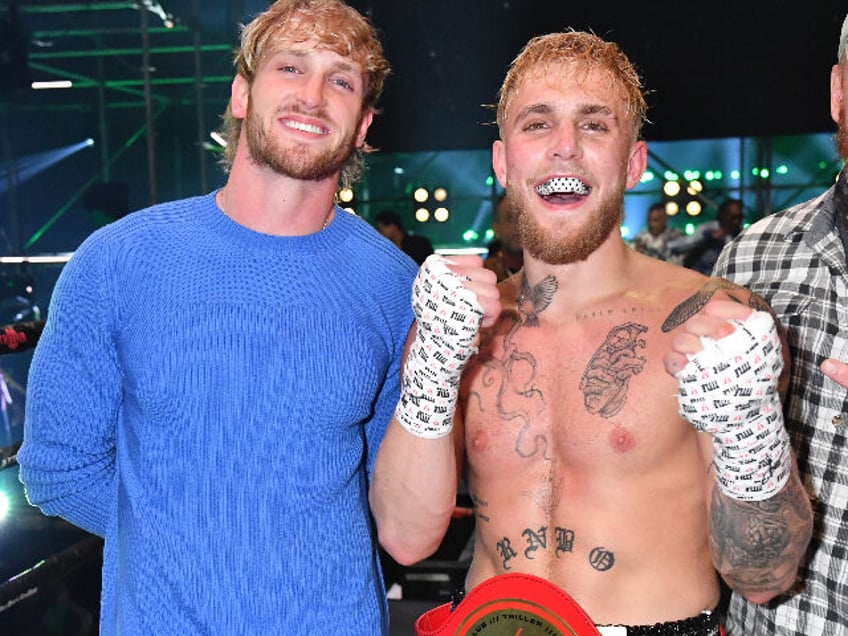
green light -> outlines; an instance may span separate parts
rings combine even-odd
[[[705,174],[705,180],[710,181],[714,180],[714,173],[712,170],[708,170]]]
[[[469,242],[475,241],[479,238],[479,234],[473,229],[469,229],[464,232],[462,236],[464,241]]]
[[[685,170],[684,173],[684,178],[688,181],[696,180],[700,178],[700,171],[696,170]]]
[[[494,185],[494,177],[491,175],[489,175],[486,179],[486,184],[489,188],[490,187]]]
[[[672,171],[668,170],[666,170],[664,174],[664,179],[667,181],[678,181],[679,179],[679,175]]]
[[[646,183],[654,180],[655,179],[655,175],[652,171],[648,170],[646,170],[642,175],[641,179],[640,180],[641,183]]]
[[[494,231],[492,228],[488,228],[485,232],[484,234],[484,238],[486,242],[487,242],[491,241],[494,237]]]
[[[684,228],[684,231],[687,236],[691,236],[694,233],[695,229],[695,225],[692,223],[687,223]]]
[[[785,175],[788,174],[789,170],[788,166],[784,164],[780,164],[776,169],[776,173],[781,175]]]
[[[715,180],[719,180],[723,178],[723,173],[719,170],[717,170],[713,172],[714,178]]]
[[[739,180],[741,175],[740,174],[739,170],[732,170],[730,174],[732,180]]]
[[[827,168],[828,164],[826,163],[828,162],[822,161],[817,165],[819,165],[819,169],[823,170]]]
[[[758,176],[760,171],[761,170],[757,167],[754,167],[751,172],[753,176]]]
[[[770,177],[770,172],[767,168],[763,168],[760,172],[760,176],[762,179],[766,179]]]

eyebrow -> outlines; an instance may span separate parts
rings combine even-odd
[[[516,124],[533,115],[547,115],[552,113],[556,110],[550,103],[544,102],[529,105],[521,109],[517,114],[515,120]],[[581,115],[599,115],[612,118],[617,121],[617,116],[610,107],[602,104],[588,103],[578,105],[576,112]]]
[[[281,49],[273,54],[270,59],[273,59],[282,55],[288,55],[299,58],[305,58],[315,51],[313,50],[291,49]],[[337,72],[347,72],[355,74],[360,74],[363,72],[353,64],[343,60],[334,62],[333,69]]]

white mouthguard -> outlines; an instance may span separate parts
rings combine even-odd
[[[576,194],[585,195],[589,193],[589,187],[575,177],[556,177],[536,187],[536,192],[542,196],[547,196],[553,194]]]

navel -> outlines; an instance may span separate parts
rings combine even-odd
[[[635,446],[635,437],[627,430],[620,426],[616,426],[611,431],[608,437],[610,445],[616,453],[626,453],[632,451]]]

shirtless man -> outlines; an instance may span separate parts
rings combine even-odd
[[[649,633],[717,634],[718,570],[730,586],[755,602],[764,602],[791,588],[811,533],[810,503],[800,483],[783,424],[777,387],[783,363],[777,329],[763,302],[740,287],[638,253],[626,246],[620,234],[624,190],[636,186],[646,165],[646,144],[638,139],[646,108],[639,78],[617,46],[588,33],[569,32],[532,39],[513,63],[501,89],[497,115],[500,137],[493,145],[493,170],[511,198],[524,251],[524,273],[494,286],[494,274],[471,258],[429,259],[419,273],[412,296],[418,326],[408,345],[401,401],[379,452],[370,494],[382,545],[401,563],[415,563],[435,551],[449,522],[462,463],[476,509],[474,556],[466,580],[466,590],[506,572],[537,574],[569,593],[598,625],[663,626]]]

